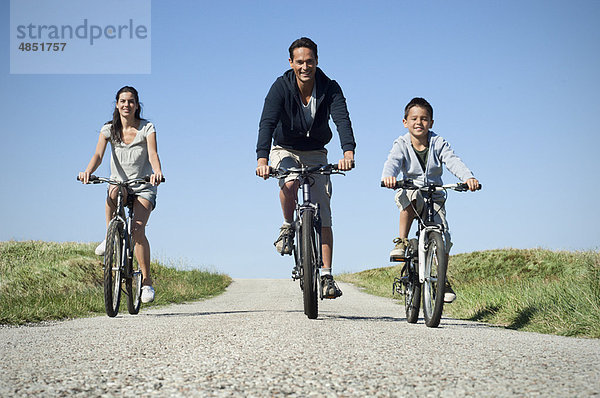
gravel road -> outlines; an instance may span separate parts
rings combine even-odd
[[[421,320],[415,326],[405,323],[403,308],[389,299],[370,296],[347,284],[340,284],[344,294],[340,299],[320,302],[320,314],[318,320],[310,320],[303,314],[301,292],[297,283],[285,280],[235,280],[225,294],[209,300],[142,311],[139,316],[121,315],[113,319],[103,316],[34,326],[0,328],[0,396],[163,396],[167,397],[192,396],[410,396],[428,397],[497,396],[540,396],[573,397],[600,396],[600,340],[570,338],[512,331],[476,323],[443,318],[440,328],[428,329]]]

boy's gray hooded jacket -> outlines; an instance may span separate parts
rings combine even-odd
[[[430,183],[443,185],[442,180],[443,165],[462,182],[474,177],[472,173],[462,161],[454,152],[447,141],[430,130],[429,133],[429,149],[428,158],[425,172],[422,168],[415,152],[411,144],[410,133],[404,135],[395,140],[383,168],[382,177],[398,177],[402,172],[402,178],[407,179],[412,179],[414,184],[420,187]]]

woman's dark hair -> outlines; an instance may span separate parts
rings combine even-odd
[[[416,106],[423,108],[428,111],[430,119],[433,120],[433,110],[432,106],[423,98],[418,97],[414,98],[407,104],[405,108],[404,119],[406,119],[411,108],[415,107]]]
[[[289,55],[291,60],[293,60],[293,51],[297,48],[306,48],[311,49],[316,60],[318,58],[317,51],[317,45],[309,38],[305,37],[301,37],[301,38],[294,41],[289,48]]]
[[[114,110],[113,115],[112,121],[106,122],[111,124],[111,141],[114,143],[118,143],[122,142],[122,131],[123,127],[121,121],[120,114],[117,107],[120,95],[125,92],[129,92],[134,96],[137,106],[135,113],[135,119],[141,119],[141,105],[139,100],[139,96],[137,91],[134,87],[128,86],[124,86],[117,92],[116,97],[116,105]]]

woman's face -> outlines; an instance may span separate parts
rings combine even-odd
[[[119,96],[116,106],[119,112],[122,117],[134,117],[136,111],[138,107],[135,97],[132,92],[122,92]]]

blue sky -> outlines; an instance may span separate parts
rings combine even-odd
[[[446,208],[454,242],[453,253],[509,247],[578,250],[598,250],[600,217],[596,211],[598,154],[595,143],[600,133],[594,117],[600,113],[600,27],[600,1],[325,1],[300,3],[285,1],[153,1],[151,10],[151,74],[135,75],[27,75],[9,74],[9,1],[0,5],[5,37],[0,43],[0,108],[2,112],[0,156],[2,179],[0,202],[0,240],[100,241],[104,234],[104,186],[83,186],[75,181],[76,173],[86,167],[94,149],[100,127],[112,114],[115,92],[125,84],[138,88],[145,116],[156,125],[159,152],[167,182],[159,188],[158,203],[147,230],[154,258],[179,266],[209,268],[237,277],[289,277],[292,259],[277,255],[272,244],[282,220],[274,180],[264,181],[254,176],[257,129],[264,98],[272,82],[289,67],[287,48],[299,36],[309,36],[319,45],[319,66],[340,84],[346,96],[357,143],[357,168],[343,177],[333,176],[334,272],[356,271],[385,265],[399,225],[392,192],[378,187],[381,169],[394,139],[405,132],[401,122],[403,106],[414,96],[426,97],[434,106],[435,131],[447,139],[485,187],[481,193],[450,193]],[[328,146],[331,162],[342,156],[337,137]],[[109,174],[108,153],[96,175]],[[136,58],[116,57],[106,62],[136,62]],[[445,173],[445,182],[456,181],[450,173]]]

